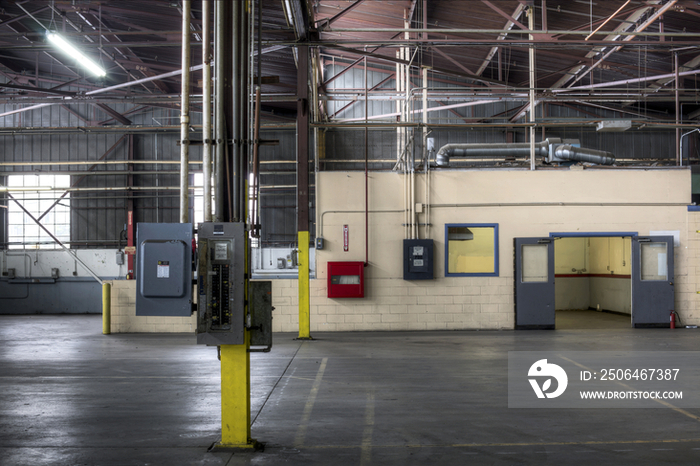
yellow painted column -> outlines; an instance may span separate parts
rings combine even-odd
[[[103,334],[108,336],[111,332],[111,283],[104,282],[102,286],[102,312]]]
[[[220,345],[221,371],[221,396],[222,418],[222,438],[218,447],[227,448],[254,448],[256,442],[251,439],[250,422],[250,371],[249,334],[246,330],[246,344],[240,345]]]
[[[309,273],[309,231],[298,231],[298,238],[299,262],[298,291],[299,319],[299,339],[311,339],[310,332],[310,296]]]

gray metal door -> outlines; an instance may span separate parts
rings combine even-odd
[[[670,311],[674,309],[674,238],[670,236],[649,236],[645,237],[632,237],[632,326],[637,327],[657,327],[670,325]]]
[[[555,329],[555,288],[554,265],[554,238],[514,238],[515,248],[515,313],[517,329]]]

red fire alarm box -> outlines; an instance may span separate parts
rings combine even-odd
[[[329,298],[364,298],[364,262],[328,262],[327,271],[327,285]]]

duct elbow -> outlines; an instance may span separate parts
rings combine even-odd
[[[448,167],[449,165],[450,158],[446,150],[440,149],[436,155],[436,163],[438,167]]]

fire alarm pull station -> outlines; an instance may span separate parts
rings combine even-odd
[[[328,262],[327,277],[328,298],[364,298],[364,262]]]
[[[433,240],[427,239],[420,240],[418,239],[404,239],[404,280],[426,280],[433,279]]]

